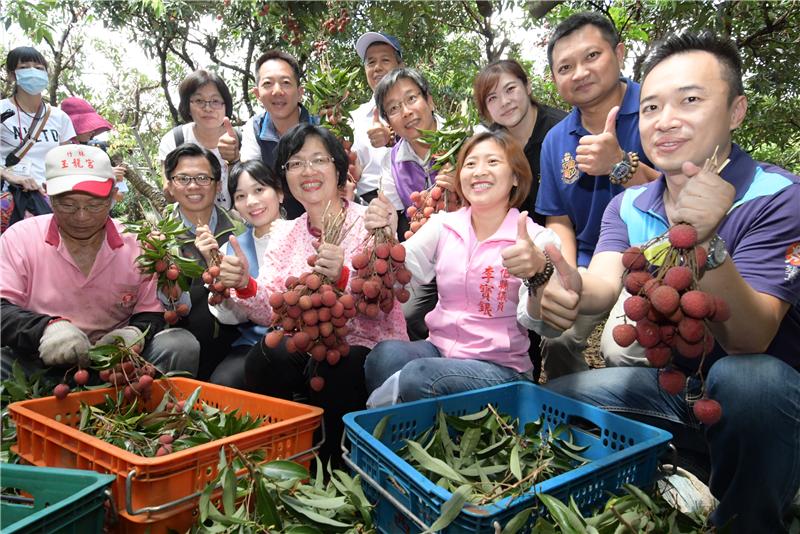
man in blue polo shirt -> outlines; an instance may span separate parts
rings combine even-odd
[[[629,246],[660,236],[672,223],[685,222],[697,229],[699,243],[709,251],[699,289],[725,299],[731,310],[728,321],[708,325],[717,343],[701,368],[706,395],[722,405],[722,418],[706,429],[693,416],[691,396],[699,394],[701,381],[697,374],[690,377],[683,392],[673,396],[658,388],[657,368],[614,367],[573,374],[547,383],[555,391],[670,430],[683,458],[688,451],[710,466],[710,491],[720,502],[710,519],[717,527],[730,522],[733,533],[786,533],[785,516],[800,484],[800,233],[800,178],[776,166],[756,162],[731,141],[731,132],[743,122],[747,107],[738,52],[732,42],[709,33],[672,35],[653,49],[643,68],[640,111],[640,128],[643,148],[663,176],[653,183],[627,190],[612,201],[605,212],[600,237],[588,271],[580,273],[553,250],[553,260],[558,272],[543,291],[542,308],[545,322],[565,329],[579,313],[597,313],[611,308],[621,291],[622,253]],[[673,365],[690,376],[698,370],[699,361],[673,355]],[[720,175],[700,168],[716,152],[720,161],[730,160]]]
[[[546,226],[553,229],[561,238],[563,255],[572,266],[587,267],[592,257],[599,234],[602,215],[609,201],[627,187],[655,179],[656,175],[643,153],[639,139],[638,120],[639,84],[620,76],[625,50],[611,21],[597,13],[585,12],[576,14],[563,21],[554,31],[548,43],[548,58],[554,82],[562,98],[573,107],[571,113],[548,132],[543,144],[541,155],[541,182],[536,203],[536,211],[546,216]],[[581,317],[574,326],[557,338],[542,340],[543,369],[550,378],[588,369],[582,354],[590,334],[606,315]]]

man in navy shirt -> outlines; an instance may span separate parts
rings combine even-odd
[[[682,457],[689,451],[710,467],[710,491],[720,501],[710,520],[718,527],[730,522],[733,533],[786,533],[785,515],[800,485],[800,239],[800,178],[776,166],[756,162],[731,141],[731,132],[743,122],[747,107],[738,52],[732,42],[708,33],[672,35],[654,48],[644,66],[640,108],[640,130],[644,150],[663,175],[655,182],[625,191],[611,202],[606,210],[598,244],[587,272],[580,273],[552,250],[553,261],[558,271],[543,292],[542,307],[545,322],[565,329],[579,313],[595,313],[610,309],[621,291],[622,253],[629,245],[642,243],[662,234],[670,225],[683,221],[697,229],[699,243],[709,251],[699,289],[727,300],[731,312],[728,321],[707,324],[717,343],[703,361],[673,355],[672,365],[690,376],[682,392],[673,396],[658,388],[657,369],[642,367],[614,367],[573,374],[547,383],[555,391],[660,426],[672,432]],[[720,403],[723,417],[708,429],[698,423],[691,407],[703,384],[696,373],[701,363],[706,395]],[[700,168],[716,152],[720,161],[730,160],[720,175]]]
[[[603,212],[611,199],[627,187],[648,182],[657,176],[644,156],[639,138],[638,118],[639,84],[620,76],[625,50],[611,21],[597,13],[577,13],[564,21],[554,30],[548,44],[548,58],[554,82],[562,98],[574,107],[569,115],[547,133],[541,152],[541,182],[536,203],[536,212],[546,216],[546,226],[554,230],[561,238],[563,255],[572,266],[588,267],[597,242]],[[582,354],[590,334],[606,315],[582,317],[560,337],[542,341],[543,367],[549,378],[588,369]]]

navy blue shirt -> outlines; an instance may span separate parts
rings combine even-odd
[[[577,246],[577,266],[588,266],[598,241],[603,213],[610,200],[624,190],[624,186],[611,184],[607,176],[592,176],[578,171],[575,160],[576,151],[580,138],[591,133],[584,128],[581,122],[581,114],[579,108],[574,108],[565,118],[548,132],[543,144],[541,156],[541,181],[536,202],[536,212],[546,216],[569,216],[575,231]],[[630,79],[621,78],[627,85],[616,123],[618,142],[625,152],[636,152],[643,163],[651,165],[644,154],[638,129],[639,115],[640,85]]]
[[[800,216],[800,178],[776,166],[756,162],[734,144],[729,157],[730,162],[721,173],[721,177],[733,185],[736,191],[734,204],[716,231],[725,243],[735,267],[742,277],[755,291],[773,296],[790,304],[789,309],[765,353],[779,358],[794,367],[800,369]],[[610,203],[603,219],[601,234],[596,250],[622,252],[632,245],[641,245],[663,234],[669,227],[663,199],[666,183],[663,176],[650,184],[630,188]],[[699,360],[688,360],[676,355],[676,363],[687,369],[695,368]],[[707,365],[726,354],[718,344],[707,360]]]

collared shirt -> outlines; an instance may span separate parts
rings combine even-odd
[[[756,291],[770,295],[789,303],[790,307],[766,353],[777,357],[800,369],[800,257],[800,178],[776,166],[757,162],[734,144],[729,157],[730,162],[722,172],[722,178],[735,186],[736,194],[733,206],[716,230],[725,243],[735,267],[744,280]],[[643,186],[632,187],[611,201],[604,216],[596,252],[611,251],[622,252],[630,246],[642,244],[664,233],[669,227],[663,197],[667,184],[663,175],[656,181]],[[718,344],[712,354],[711,362],[724,355]],[[684,360],[688,368],[694,362]]]
[[[376,108],[374,99],[370,99],[351,113],[352,125],[354,132],[354,137],[352,150],[356,153],[362,169],[361,176],[357,184],[357,193],[361,195],[379,189],[383,158],[390,152],[390,147],[373,147],[366,132],[373,127],[374,112]]]
[[[163,308],[156,297],[156,281],[153,276],[141,274],[135,261],[141,251],[135,235],[121,232],[122,226],[111,218],[106,221],[105,236],[88,277],[80,270],[62,240],[54,216],[50,214],[26,219],[9,228],[0,238],[0,271],[2,275],[1,297],[20,307],[36,313],[66,318],[87,334],[92,343],[113,329],[126,326],[132,315],[144,312],[162,312]]]
[[[603,212],[612,198],[624,190],[623,186],[611,184],[607,176],[590,176],[578,171],[575,160],[577,146],[581,137],[592,134],[582,126],[580,111],[576,106],[563,120],[550,130],[545,138],[541,155],[541,182],[536,202],[536,212],[546,216],[569,216],[574,228],[577,245],[577,266],[588,266],[597,243]],[[616,129],[619,144],[624,151],[636,152],[644,164],[651,165],[644,154],[638,131],[640,87],[636,82],[622,78],[627,85],[617,118]]]

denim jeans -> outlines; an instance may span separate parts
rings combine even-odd
[[[800,373],[775,357],[767,355],[737,355],[722,358],[712,366],[706,378],[707,395],[721,403],[723,414],[719,422],[707,428],[698,423],[682,395],[669,395],[659,388],[656,369],[637,367],[599,369],[562,377],[547,383],[545,387],[558,393],[673,431],[677,447],[698,449],[707,443],[711,473],[709,489],[720,502],[710,518],[715,525],[731,524],[737,534],[787,532],[784,517],[800,485]]]
[[[436,347],[428,341],[414,341],[410,342],[391,340],[378,343],[368,355],[365,364],[365,370],[367,389],[370,394],[395,372],[401,371],[399,379],[399,401],[406,402],[488,387],[529,378],[513,369],[482,360],[451,358],[444,358]]]

